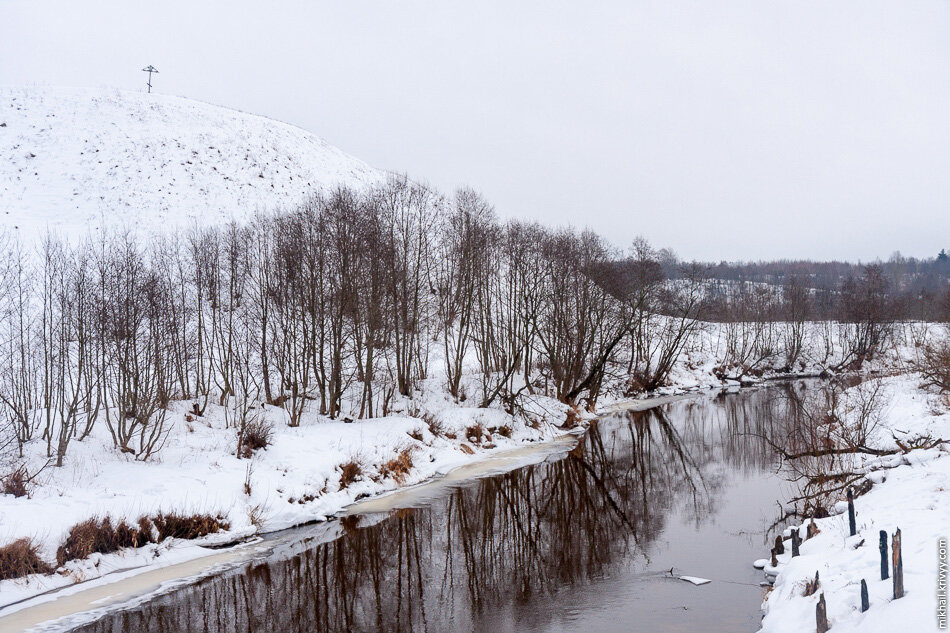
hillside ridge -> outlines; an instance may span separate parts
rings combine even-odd
[[[244,220],[261,211],[270,211],[295,205],[315,191],[341,185],[361,188],[383,180],[386,174],[341,151],[313,133],[283,122],[182,97],[121,91],[112,89],[0,87],[0,226],[24,237],[37,237],[48,230],[67,235],[95,233],[105,226],[134,229],[162,229],[214,224],[233,219]]]

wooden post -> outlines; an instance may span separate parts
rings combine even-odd
[[[823,591],[816,606],[816,615],[817,633],[826,633],[829,629],[827,618],[826,605],[824,595]]]
[[[847,491],[848,511],[849,524],[850,536],[856,536],[856,525],[855,512],[853,498],[853,488],[849,487]]]
[[[898,527],[892,538],[892,553],[893,575],[893,598],[898,599],[904,597],[903,571],[902,566],[901,539],[901,531]]]
[[[865,579],[862,579],[860,588],[861,598],[861,611],[866,612],[869,608],[869,601],[867,584]]]
[[[889,576],[888,570],[889,568],[887,546],[887,532],[884,530],[880,530],[880,546],[879,544],[880,554],[881,580],[886,580]]]
[[[781,535],[776,535],[774,548],[775,554],[781,555],[785,553],[784,543]]]
[[[793,528],[791,536],[792,553],[792,557],[796,557],[799,556],[799,533],[797,528]]]
[[[771,567],[776,568],[778,564],[776,553],[776,549],[772,547],[771,554],[771,559],[770,561]]]

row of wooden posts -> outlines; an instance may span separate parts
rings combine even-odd
[[[880,570],[881,581],[889,578],[889,569],[893,569],[892,582],[894,599],[901,599],[904,595],[903,570],[901,547],[901,531],[898,527],[892,537],[890,556],[891,560],[889,566],[888,557],[887,533],[884,529],[879,532]],[[816,606],[816,615],[817,633],[825,633],[830,629],[827,618],[827,608],[823,591]],[[852,488],[847,490],[849,530],[851,536],[856,536],[856,523]],[[777,555],[785,553],[782,537],[778,534],[773,548],[771,562],[773,567],[777,566]],[[866,579],[861,579],[861,612],[867,611],[870,606]],[[798,528],[791,531],[791,541],[792,557],[799,556],[800,537]],[[815,579],[806,584],[805,596],[816,594],[820,586],[818,573],[816,572]],[[807,527],[807,539],[817,534],[817,529],[813,520]]]
[[[893,598],[898,599],[904,596],[903,572],[901,546],[901,529],[897,528],[892,538],[891,555],[891,560],[893,568],[892,584],[893,588]],[[882,581],[888,579],[889,575],[887,536],[886,530],[881,530],[879,547],[881,558],[880,576]],[[824,633],[830,629],[827,619],[827,613],[824,593],[822,593],[816,606],[816,621],[818,633]],[[870,606],[867,582],[862,577],[860,587],[861,612],[869,611]],[[806,595],[811,595],[807,589],[813,585],[816,591],[819,577],[816,571],[815,580],[806,587]],[[851,536],[855,536],[855,531],[851,530]]]

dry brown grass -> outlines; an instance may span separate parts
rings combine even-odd
[[[136,548],[147,544],[160,542],[168,538],[193,539],[230,528],[229,524],[221,517],[200,514],[186,515],[173,513],[159,515],[153,518],[141,517],[134,525],[122,520],[114,525],[111,518],[90,518],[71,527],[66,538],[57,551],[57,564],[62,565],[69,561],[84,559],[95,553],[106,554],[127,548]],[[20,539],[0,548],[0,580],[19,577],[34,573],[52,573],[55,569],[39,557],[34,543],[28,539]]]
[[[231,526],[221,517],[214,517],[200,514],[190,515],[182,515],[175,513],[161,514],[153,518],[153,522],[158,533],[158,542],[163,541],[168,538],[194,539],[227,529]]]
[[[507,425],[502,425],[504,426],[492,427],[489,428],[489,432],[493,434],[497,434],[501,436],[506,438],[510,438],[513,431],[511,427]]]
[[[20,497],[28,496],[29,491],[27,486],[29,479],[25,466],[20,466],[4,476],[0,482],[0,490],[4,494],[9,494],[19,498]]]
[[[251,458],[256,450],[264,449],[271,444],[273,432],[273,426],[265,421],[259,420],[248,423],[243,430],[239,430],[238,435],[238,442],[237,457],[247,459]]]
[[[143,545],[156,542],[155,537],[156,531],[153,523],[151,519],[143,516],[138,519],[138,536],[140,545]]]
[[[406,477],[411,471],[413,464],[411,453],[411,448],[405,448],[397,454],[395,458],[390,460],[383,465],[380,470],[380,474],[384,477],[392,476],[395,481],[399,484],[404,483]]]
[[[51,573],[54,569],[39,557],[37,546],[29,538],[22,538],[0,548],[0,581],[39,573]]]
[[[437,437],[441,436],[444,432],[444,426],[443,422],[432,414],[423,415],[423,419],[427,424],[429,429],[432,434]]]
[[[144,525],[141,519],[138,527],[132,527],[122,520],[114,527],[110,518],[106,517],[102,519],[93,518],[74,525],[70,530],[66,539],[57,552],[57,562],[61,565],[70,560],[84,559],[94,553],[108,554],[125,548],[135,548],[153,541],[150,523]]]
[[[465,437],[472,443],[478,445],[482,440],[483,436],[485,436],[485,430],[481,423],[475,423],[465,429]]]
[[[343,464],[338,467],[341,473],[339,485],[339,489],[342,490],[354,483],[362,476],[363,472],[362,466],[357,460],[352,460]]]
[[[173,537],[189,539],[197,538],[229,527],[228,523],[217,517],[197,514],[188,516],[173,513],[159,515],[153,518],[141,517],[134,527],[122,519],[115,527],[109,516],[102,519],[93,518],[74,525],[57,552],[57,562],[61,565],[68,561],[84,559],[95,553],[107,554],[126,548],[134,548]]]

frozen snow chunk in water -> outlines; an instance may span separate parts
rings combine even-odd
[[[685,581],[689,582],[695,585],[703,585],[711,582],[711,580],[698,577],[688,576],[680,576],[679,579]]]
[[[766,565],[770,562],[768,559],[758,559],[753,562],[753,567],[756,569],[764,569]]]

